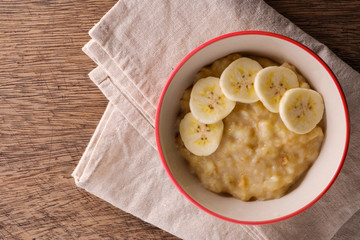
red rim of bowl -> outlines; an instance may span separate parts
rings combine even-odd
[[[302,212],[310,207],[322,197],[328,190],[337,178],[344,163],[348,149],[349,143],[349,135],[350,129],[348,108],[344,94],[336,77],[324,61],[311,50],[297,41],[281,35],[270,32],[260,31],[240,31],[222,35],[206,42],[196,48],[187,55],[182,60],[172,72],[163,89],[161,94],[157,108],[155,124],[156,140],[158,149],[162,163],[166,171],[173,183],[183,195],[195,205],[204,211],[214,216],[227,221],[235,223],[244,224],[255,225],[275,223],[292,217]],[[337,88],[342,100],[346,119],[346,141],[341,161],[336,172],[327,186],[318,196],[306,205],[292,213],[281,217],[263,221],[242,221],[226,217],[211,211],[200,204],[187,194],[177,182],[171,172],[167,164],[162,151],[159,133],[159,125],[160,111],[165,93],[173,78],[180,68],[197,52],[207,46],[222,39],[240,35],[262,35],[269,36],[285,40],[296,45],[304,50],[314,57],[326,70],[333,80]]]

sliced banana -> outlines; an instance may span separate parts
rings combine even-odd
[[[288,89],[295,88],[299,87],[299,84],[296,73],[289,69],[285,67],[271,66],[272,67],[267,67],[258,72],[257,76],[256,74],[254,85],[256,93],[261,101],[268,110],[275,113],[279,112],[279,104],[280,100],[284,94]]]
[[[236,103],[225,96],[221,90],[219,83],[219,78],[212,77],[209,77],[198,80],[192,88],[190,99],[190,109],[194,117],[201,122],[209,124],[215,123],[224,118],[232,111]]]
[[[280,117],[288,129],[298,134],[304,134],[309,132],[319,123],[322,118],[324,111],[324,105],[323,100],[320,94],[314,90],[301,88],[294,88],[286,91],[280,101],[279,108]]]
[[[219,145],[222,137],[224,125],[221,120],[213,124],[207,124],[199,122],[192,114],[193,113],[189,112],[185,116],[180,122],[179,130],[181,138],[184,143],[185,147],[192,153],[198,156],[207,156],[215,152]]]
[[[308,84],[303,76],[296,70],[295,66],[287,62],[285,62],[280,66],[288,68],[296,73],[298,80],[300,89],[301,88],[305,88],[310,89],[310,88],[309,84]]]
[[[220,80],[220,86],[226,97],[234,101],[238,101],[244,103],[252,103],[258,101],[259,99],[254,89],[254,82],[255,76],[263,67],[256,61],[246,57],[242,57],[234,61],[225,69],[221,75]]]

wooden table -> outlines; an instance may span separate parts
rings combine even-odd
[[[145,239],[178,239],[173,236],[118,209],[75,186],[74,181],[70,175],[78,162],[101,117],[107,103],[105,97],[89,79],[86,74],[96,66],[80,49],[89,39],[87,32],[117,1],[113,0],[94,1],[96,0],[70,1],[61,0],[39,1],[1,0],[0,5],[0,159],[0,239]],[[360,72],[360,2],[355,0],[341,1],[314,1],[270,0],[269,4],[308,33],[328,46],[341,58]]]

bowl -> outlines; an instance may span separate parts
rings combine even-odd
[[[156,120],[156,137],[158,150],[164,167],[171,180],[182,194],[194,204],[204,211],[224,220],[242,224],[265,224],[277,222],[294,216],[308,208],[321,198],[331,186],[337,177],[343,165],[348,148],[349,136],[349,119],[347,105],[341,88],[335,76],[323,60],[308,48],[296,41],[284,36],[273,33],[260,31],[241,31],[219,36],[201,45],[188,54],[178,65],[171,74],[162,92],[157,109]],[[175,144],[175,124],[180,105],[180,100],[185,89],[191,85],[195,75],[201,68],[220,58],[235,52],[246,53],[267,57],[279,62],[288,62],[294,65],[309,82],[311,86],[323,96],[325,107],[324,119],[325,127],[325,136],[321,150],[317,159],[296,187],[282,197],[274,200],[245,202],[232,197],[227,197],[211,192],[203,187],[195,175],[191,174],[185,159],[179,153]]]

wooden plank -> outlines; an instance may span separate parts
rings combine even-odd
[[[73,179],[70,175],[78,162],[108,102],[98,89],[89,79],[87,75],[96,65],[81,51],[82,46],[90,39],[87,32],[117,1],[58,1],[0,1],[0,40],[1,46],[0,61],[0,132],[1,136],[0,157],[0,239],[121,239],[125,238],[138,239],[148,238],[157,239],[174,239],[171,235],[120,210],[75,186]]]
[[[0,178],[0,239],[145,239],[178,239],[173,236],[120,210],[75,186],[73,179],[70,175],[78,162],[108,102],[94,84],[89,80],[87,74],[96,66],[80,49],[89,39],[87,32],[116,2],[115,0],[95,1],[96,0],[70,1],[59,0],[45,1],[37,0],[25,1],[1,0],[0,5]],[[270,0],[269,4],[304,30],[326,45],[356,70],[360,72],[360,10],[360,3],[356,1],[310,1]]]
[[[302,0],[298,1],[284,0],[270,0],[266,2],[284,16],[289,19],[307,33],[330,48],[335,54],[357,71],[360,72],[360,5],[360,1],[353,0],[331,1],[320,1]]]

